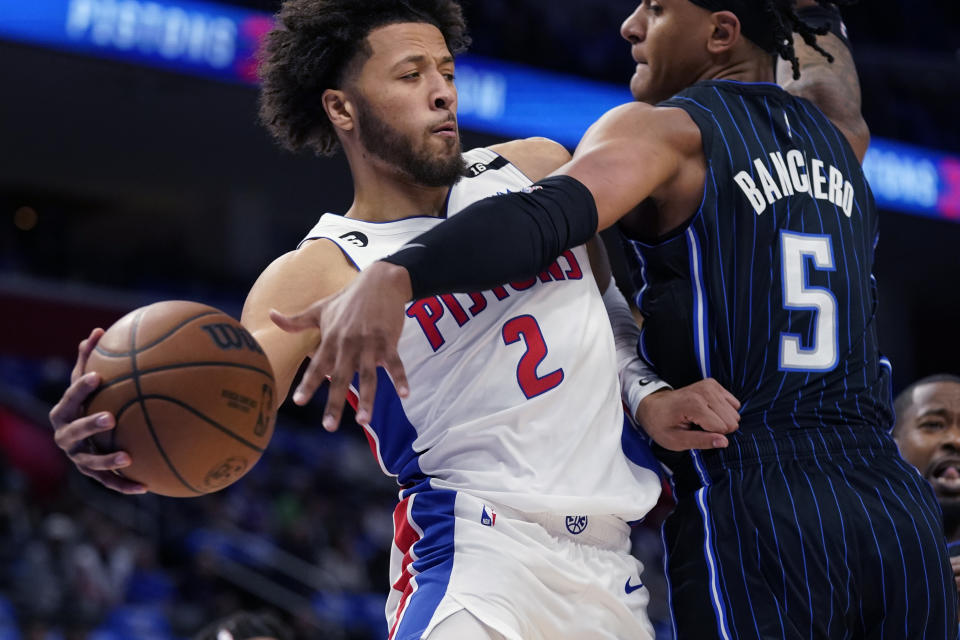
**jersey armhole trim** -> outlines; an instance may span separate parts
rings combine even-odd
[[[515,176],[520,178],[531,184],[535,182],[506,157],[486,147],[482,147],[475,150],[476,151],[483,151],[493,156],[493,158],[484,164],[491,164],[498,161],[502,161],[504,165],[495,168],[495,170],[506,169],[513,173]]]
[[[344,248],[333,238],[326,236],[308,236],[300,242],[297,248],[303,247],[305,243],[321,240],[327,240],[339,249],[348,262],[359,272],[362,270]]]
[[[708,191],[708,181],[716,182],[712,161],[707,157],[704,179],[703,191],[697,209],[682,223],[673,229],[655,238],[643,238],[636,234],[631,233],[625,225],[618,223],[618,229],[624,238],[645,248],[653,248],[665,245],[683,236],[688,229],[701,217],[705,204]]]

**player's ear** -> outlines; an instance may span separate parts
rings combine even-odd
[[[728,51],[740,40],[741,32],[741,26],[738,18],[732,11],[719,11],[711,14],[712,30],[707,45],[709,52],[713,54],[720,54]]]
[[[345,92],[341,90],[333,89],[327,89],[322,95],[321,99],[325,112],[335,128],[344,131],[350,131],[354,129],[355,125],[355,116],[353,104],[349,100]]]

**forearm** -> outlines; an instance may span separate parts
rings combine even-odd
[[[251,334],[257,341],[267,356],[274,374],[276,394],[279,400],[278,407],[287,397],[293,382],[303,362],[315,348],[320,337],[314,332],[306,332],[298,334],[287,333],[274,326],[252,330]]]
[[[603,300],[611,325],[614,336],[617,358],[618,373],[621,385],[621,398],[635,420],[640,402],[652,393],[664,389],[673,388],[667,383],[659,379],[649,364],[639,357],[637,347],[640,331],[626,300],[617,287],[612,279],[603,294]]]
[[[446,293],[481,291],[542,272],[565,250],[587,242],[597,231],[597,210],[591,194],[580,182],[566,176],[543,180],[527,192],[518,192],[479,201],[433,229],[419,236],[384,261],[406,268],[409,275],[412,298],[416,299]]]

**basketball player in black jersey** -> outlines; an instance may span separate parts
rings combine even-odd
[[[538,272],[561,251],[618,222],[635,248],[643,285],[637,301],[647,320],[638,348],[673,387],[712,376],[742,401],[741,422],[727,449],[687,452],[659,451],[675,485],[678,504],[663,529],[677,638],[956,638],[956,599],[948,597],[952,581],[936,502],[928,485],[901,459],[888,432],[892,424],[888,365],[879,354],[874,317],[877,301],[871,272],[877,232],[876,205],[859,165],[869,142],[850,54],[830,28],[843,35],[836,9],[806,0],[800,17],[791,0],[644,0],[622,27],[638,66],[630,84],[637,102],[612,109],[588,130],[571,161],[528,192],[480,202],[364,272],[348,289],[292,317],[273,316],[288,331],[320,327],[323,338],[299,391],[302,402],[327,374],[332,378],[327,412],[338,419],[346,384],[360,372],[359,420],[369,414],[378,366],[386,366],[401,395],[408,385],[395,351],[406,301],[444,292],[480,290]],[[788,89],[814,99],[819,107],[773,85],[778,54],[793,72]],[[803,17],[826,23],[814,31]]]

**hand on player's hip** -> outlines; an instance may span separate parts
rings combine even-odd
[[[703,449],[724,448],[729,444],[726,435],[738,429],[740,419],[739,410],[740,402],[714,379],[709,378],[675,390],[664,390],[653,393],[643,399],[638,407],[636,419],[650,437],[667,450],[680,451],[691,449]]]

